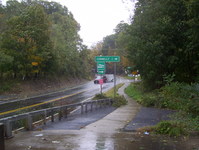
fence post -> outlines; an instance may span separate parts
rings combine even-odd
[[[6,121],[5,135],[8,139],[9,138],[13,137],[12,134],[12,128],[11,121],[9,120]]]
[[[0,148],[1,150],[5,150],[5,146],[4,137],[4,124],[2,123],[0,123]]]

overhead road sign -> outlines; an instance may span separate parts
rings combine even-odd
[[[95,59],[96,62],[120,62],[120,56],[96,56]]]

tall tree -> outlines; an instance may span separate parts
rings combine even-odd
[[[187,63],[184,53],[185,49],[184,42],[186,41],[186,37],[184,33],[187,31],[187,27],[186,23],[187,17],[186,10],[186,6],[183,0],[174,1],[172,0],[158,1],[160,0],[139,0],[136,6],[135,15],[133,18],[132,23],[130,27],[130,36],[129,40],[132,42],[128,44],[129,58],[135,63],[141,74],[143,79],[147,86],[151,88],[160,87],[163,83],[163,76],[168,75],[173,73],[176,74],[176,80],[181,81],[185,81],[186,79],[190,79],[191,75],[189,72],[190,68],[186,63]]]
[[[12,17],[9,21],[8,25],[9,27],[7,31],[3,34],[3,41],[2,46],[6,51],[7,54],[11,55],[14,59],[13,66],[13,70],[15,74],[19,73],[19,74],[23,75],[23,77],[32,75],[31,74],[31,73],[40,72],[44,72],[48,70],[47,65],[51,57],[50,49],[52,44],[51,43],[49,37],[49,25],[47,17],[42,7],[38,6],[33,6],[27,7],[23,13],[18,16],[14,17]]]

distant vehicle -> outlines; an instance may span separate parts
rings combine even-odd
[[[94,84],[99,84],[99,80],[102,79],[103,79],[103,83],[106,83],[107,81],[107,77],[105,76],[97,76],[94,81]]]

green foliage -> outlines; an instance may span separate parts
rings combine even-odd
[[[145,0],[138,0],[136,4],[135,15],[133,16],[131,24],[129,26],[125,26],[120,34],[116,33],[116,35],[119,35],[117,39],[117,44],[125,50],[127,50],[129,59],[134,66],[140,73],[145,87],[149,89],[154,89],[159,88],[165,84],[166,84],[165,80],[172,79],[172,80],[168,82],[174,81],[191,83],[196,81],[198,76],[199,68],[198,42],[199,36],[198,24],[199,20],[198,13],[199,13],[198,4],[199,2],[196,0],[189,1],[181,0],[175,1],[169,0],[161,1],[155,0],[151,1]]]
[[[155,126],[154,130],[155,128],[155,133],[159,134],[163,134],[175,137],[177,137],[181,135],[185,135],[187,134],[185,130],[185,126],[181,123],[172,121],[163,121],[159,123]]]
[[[83,45],[78,33],[80,29],[80,26],[74,18],[71,12],[69,12],[67,8],[55,2],[41,1],[36,0],[19,2],[9,0],[6,6],[0,6],[0,69],[0,78],[10,78],[11,76],[25,79],[29,79],[42,76],[57,75],[61,74],[70,77],[76,77],[87,78],[91,72],[91,68],[89,55],[90,53],[87,49],[87,47]]]
[[[105,94],[101,93],[103,94],[96,94],[94,98],[92,99],[95,100],[104,99],[108,98]]]
[[[142,90],[138,88],[142,86],[141,85],[140,83],[135,83],[137,84],[131,84],[126,88],[125,89],[125,94],[126,92],[128,96],[129,96],[138,102],[141,102],[142,98]]]
[[[126,105],[127,103],[127,101],[123,95],[121,96],[119,95],[115,97],[113,103],[114,108],[115,107],[119,107],[123,105]]]
[[[105,93],[106,96],[109,97],[114,98],[114,88],[112,88],[106,92]],[[117,90],[125,84],[123,83],[119,83],[121,84],[117,84],[116,87],[116,97],[118,95],[117,91],[119,91]]]
[[[3,80],[5,81],[0,80],[0,93],[10,90],[11,90],[16,83],[16,81],[11,80],[7,81]]]
[[[114,88],[111,89],[105,93],[100,94],[96,94],[94,98],[92,99],[96,100],[99,99],[114,98],[113,105],[115,107],[119,107],[123,105],[126,105],[127,103],[127,102],[124,96],[121,96],[117,94],[116,95],[115,99],[114,96]],[[116,91],[118,91],[118,89],[124,85],[123,82],[122,84],[118,84],[116,87]]]

